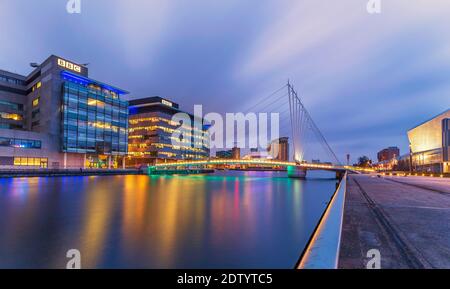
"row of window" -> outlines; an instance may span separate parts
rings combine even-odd
[[[22,111],[23,109],[23,105],[3,100],[0,100],[0,106],[4,106],[8,108],[13,110]]]
[[[108,104],[112,104],[116,106],[120,106],[128,109],[128,102],[120,100],[117,94],[113,93],[112,94],[107,90],[97,90],[94,86],[86,87],[85,86],[69,82],[66,82],[64,85],[65,89],[69,94],[76,95],[82,100],[89,98],[98,100],[104,102]]]
[[[24,166],[33,167],[48,168],[48,159],[46,158],[39,158],[21,157],[14,157],[14,166]]]
[[[42,147],[42,142],[38,140],[30,140],[22,139],[10,138],[0,137],[0,146],[7,147],[25,148],[30,149],[41,149]]]
[[[14,78],[8,76],[0,75],[0,81],[5,82],[12,84],[24,86],[26,85],[26,82],[23,80],[18,79]]]
[[[22,125],[6,123],[0,122],[0,129],[12,129],[19,130],[23,129],[23,126]]]
[[[23,120],[23,117],[21,115],[13,113],[1,112],[0,113],[0,118],[4,119],[13,120],[20,121],[18,120]]]

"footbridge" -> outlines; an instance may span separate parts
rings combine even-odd
[[[243,159],[221,159],[187,160],[162,163],[149,167],[149,174],[158,174],[195,173],[217,169],[239,169],[254,170],[267,168],[274,169],[287,170],[289,176],[301,178],[305,177],[308,170],[323,170],[336,172],[337,177],[342,177],[346,171],[354,171],[352,167],[347,167],[343,166],[318,127],[298,95],[292,84],[289,82],[271,94],[264,98],[258,99],[258,102],[244,112],[249,113],[261,112],[268,113],[277,113],[280,118],[280,131],[278,135],[289,138],[289,150],[293,154],[286,159],[291,161],[281,160],[277,156],[266,159],[257,158]]]
[[[149,174],[160,174],[165,172],[180,173],[186,173],[208,169],[214,169],[225,166],[228,168],[236,167],[248,169],[262,168],[279,169],[287,170],[288,176],[290,177],[301,178],[306,176],[306,170],[322,170],[335,172],[338,179],[347,171],[352,169],[344,166],[329,164],[287,162],[283,161],[260,159],[255,159],[247,160],[241,159],[237,160],[229,159],[210,159],[208,160],[192,161],[170,162],[157,164],[149,167]]]

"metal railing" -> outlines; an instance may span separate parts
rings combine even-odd
[[[338,187],[315,229],[296,266],[297,269],[336,269],[338,265],[343,220],[347,178],[347,172],[342,179]]]

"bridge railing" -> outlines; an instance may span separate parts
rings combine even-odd
[[[297,166],[306,168],[311,169],[340,170],[345,170],[345,168],[341,166],[335,166],[330,164],[310,163],[300,163],[271,160],[256,159],[248,160],[242,159],[238,160],[226,159],[213,159],[209,160],[185,161],[178,162],[164,163],[157,164],[148,168],[155,170],[159,170],[168,168],[179,167],[197,166],[204,165],[202,166],[225,165],[233,165],[237,164],[246,165],[256,165],[279,166],[287,167],[290,166]]]
[[[336,191],[333,195],[330,202],[327,207],[302,254],[297,265],[297,269],[336,269],[338,265],[340,246],[344,209],[347,179],[347,174],[346,172]]]

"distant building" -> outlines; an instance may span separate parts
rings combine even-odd
[[[241,159],[241,155],[240,148],[238,147],[234,147],[232,150],[232,158],[236,160],[237,160]]]
[[[412,166],[413,170],[421,172],[444,173],[450,173],[450,164],[449,160],[450,150],[450,109],[408,131],[408,135],[412,157]]]
[[[217,151],[216,153],[216,157],[222,159],[232,159],[233,157],[233,151],[231,150],[227,150],[225,151]]]
[[[377,156],[378,158],[378,162],[391,161],[389,160],[395,159],[400,156],[400,149],[397,147],[390,147],[385,149],[384,149],[379,152],[378,152]]]
[[[178,104],[160,97],[150,97],[141,99],[131,100],[129,103],[129,156],[127,160],[127,166],[135,166],[158,163],[167,161],[188,160],[195,160],[208,158],[210,153],[209,144],[209,137],[207,127],[203,126],[200,131],[193,127],[189,132],[189,138],[182,139],[183,145],[173,145],[173,135],[174,131],[180,127],[180,124],[172,121],[172,116],[178,113],[184,113],[179,108]],[[193,122],[194,122],[194,115],[188,114]]]
[[[273,159],[281,161],[289,161],[289,138],[287,137],[283,137],[276,140],[272,141],[268,148],[268,152],[270,157]]]
[[[254,149],[250,151],[251,152],[247,154],[242,158],[246,160],[255,159],[267,159],[269,157],[268,153],[264,151],[264,152],[256,150],[256,152]]]

